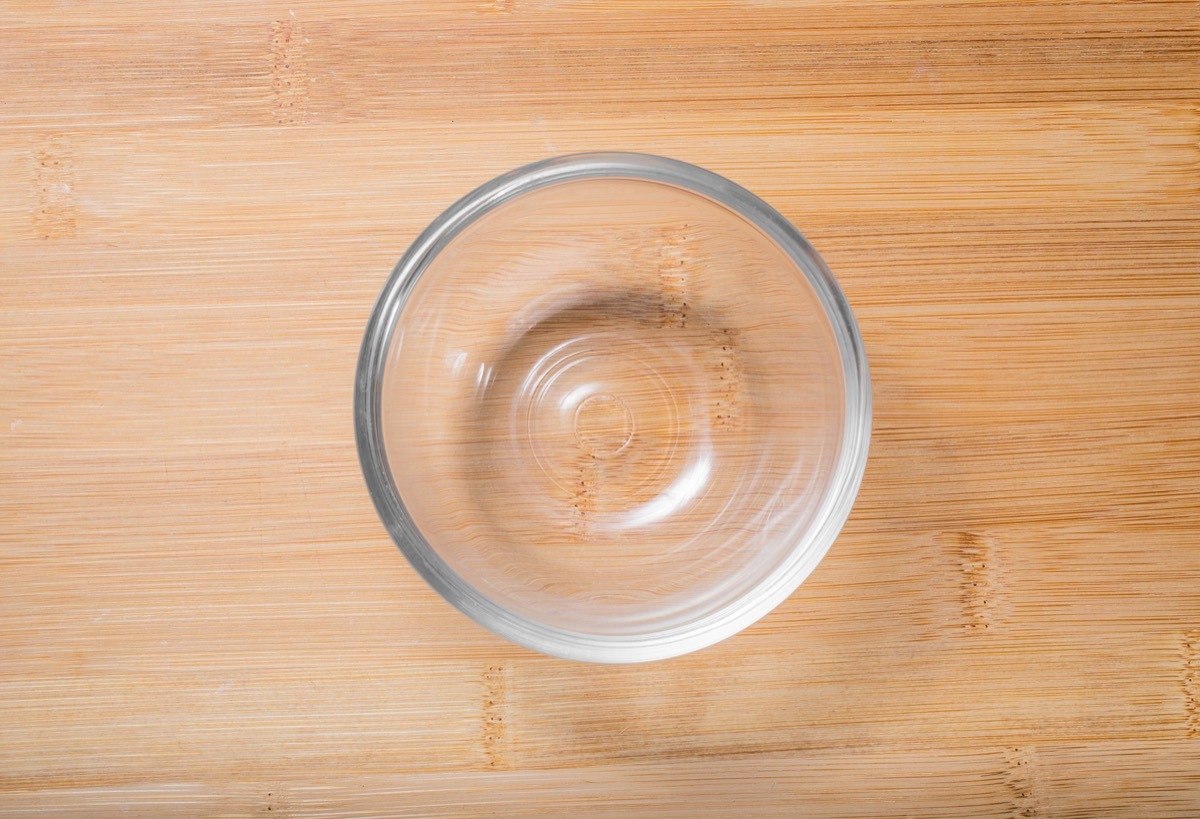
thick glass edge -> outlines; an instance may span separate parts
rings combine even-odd
[[[378,514],[396,545],[419,573],[441,596],[477,623],[518,644],[549,655],[590,662],[627,663],[665,659],[699,650],[736,634],[770,612],[792,594],[826,555],[849,515],[864,475],[869,445],[872,414],[870,376],[861,334],[844,293],[815,249],[785,217],[753,193],[718,174],[676,159],[616,151],[559,156],[521,167],[493,179],[457,201],[424,230],[396,264],[373,308],[362,342],[355,379],[354,413],[357,448],[364,478]],[[755,592],[699,621],[680,628],[640,638],[603,637],[554,629],[510,612],[480,594],[445,564],[415,527],[392,480],[381,434],[381,379],[395,321],[417,280],[438,252],[473,221],[512,198],[551,184],[596,177],[620,177],[662,182],[704,195],[735,211],[761,229],[795,261],[819,294],[837,338],[845,373],[846,422],[838,465],[821,511],[806,543],[798,543],[788,558]]]

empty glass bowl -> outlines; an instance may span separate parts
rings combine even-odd
[[[391,274],[370,319],[360,358],[355,394],[358,449],[370,493],[390,534],[421,575],[452,604],[483,625],[520,644],[560,657],[607,662],[648,661],[694,651],[740,631],[787,598],[823,557],[848,515],[865,468],[870,426],[870,386],[861,339],[847,302],[822,260],[796,229],[756,196],[720,176],[679,161],[639,154],[600,153],[561,157],[522,168],[491,181],[452,206],[419,237]]]

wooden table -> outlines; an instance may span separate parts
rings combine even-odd
[[[10,0],[0,10],[0,815],[351,816],[415,813],[899,816],[1200,816],[1200,6],[1194,3],[569,2],[518,0],[407,3],[345,0],[54,3]],[[753,189],[797,223],[827,259],[856,309],[872,365],[876,414],[871,460],[855,512],[826,561],[785,605],[738,637],[686,658],[635,667],[600,667],[542,657],[493,637],[442,602],[405,563],[374,514],[356,462],[350,395],[361,330],[391,265],[424,225],[471,187],[526,161],[586,149],[648,150],[704,165]]]

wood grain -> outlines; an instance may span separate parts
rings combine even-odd
[[[1192,816],[1200,812],[1200,483],[1200,9],[1195,2],[861,2],[575,3],[528,0],[87,3],[7,0],[0,10],[0,664],[0,815],[150,815],[642,814]],[[791,218],[825,256],[855,306],[871,360],[877,421],[866,479],[852,518],[824,564],[784,606],[739,637],[678,661],[624,668],[586,666],[530,654],[475,627],[427,589],[390,543],[365,494],[353,444],[350,390],[361,331],[384,276],[416,233],[454,199],[499,172],[548,155],[598,148],[653,151],[705,165],[755,190]]]

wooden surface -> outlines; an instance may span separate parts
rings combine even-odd
[[[1194,3],[797,3],[309,2],[68,3],[8,0],[0,5],[0,808],[3,816],[497,814],[631,811],[651,815],[1197,816],[1200,805],[1200,8]],[[740,636],[687,658],[639,667],[598,667],[545,658],[498,640],[453,611],[419,580],[389,541],[366,496],[352,440],[351,387],[360,334],[385,274],[416,233],[456,197],[504,169],[548,155],[599,148],[652,151],[705,165],[757,191],[803,229],[838,275],[860,320],[875,382],[875,439],[858,506],[825,563],[785,605]]]

